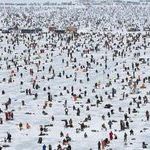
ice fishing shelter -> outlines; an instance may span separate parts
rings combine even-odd
[[[40,28],[37,28],[33,29],[21,29],[21,33],[28,34],[32,34],[42,32],[42,29]]]
[[[20,30],[19,29],[16,25],[15,27],[10,27],[7,29],[11,32],[15,32]]]
[[[135,24],[132,24],[128,26],[127,29],[128,32],[137,32],[141,31],[139,27]]]
[[[2,29],[2,33],[5,34],[11,33],[11,31],[7,29]]]
[[[67,32],[66,31],[62,29],[59,29],[55,30],[55,33],[59,34],[63,34]]]
[[[145,27],[144,26],[143,31],[148,31],[149,32],[150,31],[150,27]]]
[[[57,28],[54,26],[50,26],[48,29],[49,32],[52,32],[56,30]]]
[[[130,28],[129,27],[128,32],[137,32],[141,30],[138,28]]]
[[[77,28],[74,26],[70,26],[66,28],[66,31],[70,33],[77,33]]]
[[[35,29],[21,29],[21,33],[35,33]]]
[[[42,29],[40,28],[35,28],[36,33],[42,32]]]

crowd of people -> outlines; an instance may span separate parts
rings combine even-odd
[[[150,5],[103,5],[99,6],[94,6],[40,7],[21,7],[19,6],[7,7],[0,6],[0,91],[0,149],[21,150],[25,149],[32,150],[76,150],[131,149],[150,149],[149,131],[150,125],[149,120],[150,76],[149,72],[150,62],[150,29],[150,19],[149,15],[150,9]],[[73,26],[77,28],[77,32],[69,32],[57,33],[48,29],[52,26],[61,29],[65,29],[69,26]],[[23,28],[42,28],[42,32],[24,34],[19,31]],[[2,33],[3,29],[9,28],[13,28],[9,34]]]

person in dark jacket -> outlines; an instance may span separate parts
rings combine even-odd
[[[98,150],[101,150],[101,143],[102,142],[98,141]]]
[[[46,145],[44,144],[42,148],[42,150],[46,150]]]

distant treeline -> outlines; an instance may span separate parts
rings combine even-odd
[[[28,6],[26,5],[33,6],[38,6],[42,5],[46,6],[47,4],[47,6],[54,5],[75,5],[71,2],[68,2],[56,3],[44,2],[46,3],[0,3],[1,7],[3,5],[9,6],[7,5],[16,6]]]
[[[81,3],[85,5],[90,5],[88,4],[97,5],[108,4],[108,5],[112,3],[121,4],[127,4],[131,5],[129,4],[135,5],[144,4],[148,5],[146,4],[150,4],[150,0],[142,0],[138,2],[134,2],[129,0],[130,1],[115,0],[111,1],[103,0],[104,1],[96,2],[82,1]],[[60,5],[74,5],[77,3],[74,3],[70,1],[71,2],[64,2],[58,3],[54,2],[56,3],[52,2],[38,3],[0,3],[0,6],[4,5],[9,6],[28,6],[26,5],[31,6],[41,6],[41,5],[45,6]]]

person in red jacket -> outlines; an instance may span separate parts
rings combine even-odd
[[[112,130],[109,134],[109,137],[111,141],[113,138],[113,133]]]

